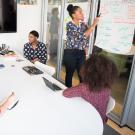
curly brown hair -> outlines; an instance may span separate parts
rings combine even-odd
[[[85,63],[82,67],[82,68],[80,72],[80,74],[82,78],[84,83],[88,84],[90,89],[94,91],[98,91],[102,89],[103,88],[111,88],[112,85],[117,76],[118,70],[117,72],[117,68],[113,61],[103,55],[92,55]]]

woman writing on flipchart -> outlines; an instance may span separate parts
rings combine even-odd
[[[99,19],[100,18],[96,18],[94,21],[94,22],[91,27],[88,28],[83,21],[84,21],[84,17],[82,9],[78,6],[74,6],[71,4],[69,5],[68,5],[67,9],[71,18],[72,18],[72,21],[68,22],[66,26],[67,34],[67,40],[66,47],[64,51],[64,56],[63,60],[66,70],[66,72],[65,83],[67,87],[72,87],[72,79],[74,71],[77,70],[78,76],[81,83],[82,80],[80,76],[79,73],[81,67],[84,63],[86,59],[86,55],[85,51],[87,47],[88,49],[88,38],[93,31],[96,26],[97,26]]]

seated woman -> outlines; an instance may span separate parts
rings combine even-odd
[[[81,70],[80,74],[83,79],[83,83],[79,84],[78,86],[66,89],[63,93],[64,96],[68,98],[75,97],[81,97],[94,106],[100,114],[104,123],[107,119],[106,114],[107,105],[109,100],[111,86],[113,83],[117,75],[117,69],[114,63],[103,55],[93,55],[87,60]]]
[[[12,103],[15,99],[15,94],[13,92],[9,97],[5,98],[0,104],[0,115],[4,113],[5,113],[8,108]]]
[[[45,44],[41,42],[38,41],[38,39],[39,35],[37,31],[31,31],[29,34],[29,42],[24,45],[24,49],[23,50],[25,59],[26,58],[33,63],[35,63],[37,61],[42,62],[40,63],[46,64],[47,58],[47,48]]]

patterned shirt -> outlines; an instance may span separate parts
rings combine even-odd
[[[31,61],[37,58],[38,58],[41,63],[46,64],[47,58],[47,48],[45,44],[41,42],[38,42],[38,43],[35,49],[33,49],[31,44],[30,43],[26,43],[24,46],[24,51],[23,49],[24,53],[24,57]]]
[[[66,89],[63,93],[64,96],[69,98],[74,97],[81,97],[88,102],[94,106],[97,110],[101,116],[101,117],[104,123],[105,121],[106,123],[107,118],[106,115],[106,111],[109,99],[110,94],[110,90],[106,89],[102,89],[102,90],[98,92],[92,91],[89,90],[89,86],[85,84],[81,83],[83,84],[81,84],[78,86]]]
[[[66,26],[67,34],[67,38],[66,49],[76,49],[83,50],[88,47],[88,38],[87,40],[84,34],[87,29],[87,26],[82,22],[81,21],[79,26],[76,25],[72,22],[68,22]]]

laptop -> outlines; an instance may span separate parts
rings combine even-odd
[[[46,78],[43,77],[43,79],[47,87],[48,87],[52,90],[55,91],[62,90],[60,87],[46,79]]]
[[[23,70],[27,72],[28,74],[32,75],[36,75],[43,74],[43,72],[37,68],[33,66],[26,66],[22,68],[24,69]]]

